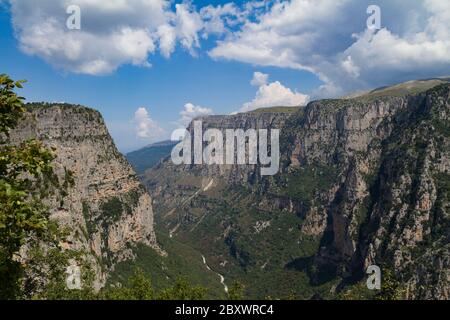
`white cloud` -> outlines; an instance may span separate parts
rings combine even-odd
[[[349,54],[341,63],[342,67],[347,73],[349,75],[355,78],[359,77],[360,71],[359,67],[358,67],[354,64],[351,56]]]
[[[57,68],[71,72],[97,75],[111,73],[123,64],[131,64],[141,66],[149,66],[148,56],[155,52],[156,44],[159,40],[157,33],[157,27],[169,21],[168,3],[161,0],[138,0],[131,2],[119,0],[108,1],[80,0],[65,0],[61,1],[43,0],[38,1],[16,0],[10,0],[13,24],[21,49],[31,55],[36,55]],[[65,9],[70,5],[78,5],[81,9],[81,30],[69,30],[66,26],[66,20],[69,16]]]
[[[230,3],[215,6],[211,5],[201,8],[200,13],[205,27],[204,31],[205,31],[204,37],[207,37],[208,34],[219,34],[228,33],[228,26],[233,26],[241,22],[245,21],[245,13],[240,10],[235,4],[230,2]]]
[[[239,12],[234,5],[219,6],[217,10],[211,6],[209,10],[205,10],[205,23],[191,2],[183,2],[171,7],[171,0],[135,0],[131,1],[117,0],[102,1],[94,0],[42,0],[38,1],[26,0],[10,0],[13,26],[21,49],[28,54],[37,56],[59,69],[71,72],[95,75],[109,74],[125,63],[140,66],[150,66],[149,57],[159,51],[164,57],[169,58],[178,43],[194,56],[201,45],[199,35],[202,34],[206,36],[210,33],[223,33],[227,23],[221,20]],[[66,26],[66,20],[69,16],[66,12],[68,5],[78,5],[81,10],[81,30],[69,30]],[[216,26],[222,22],[220,30]]]
[[[268,79],[268,75],[256,71],[251,82],[252,85],[259,85],[255,98],[250,102],[245,103],[239,112],[246,112],[260,108],[279,106],[301,106],[306,104],[309,100],[309,96],[301,93],[295,92],[284,86],[278,81],[267,83]]]
[[[239,5],[232,2],[220,5],[210,5],[197,9],[191,0],[175,4],[168,0],[101,1],[95,0],[10,0],[13,23],[20,46],[26,53],[40,57],[57,68],[71,72],[97,75],[111,73],[124,64],[150,67],[150,56],[159,52],[168,59],[178,45],[195,56],[201,48],[201,40],[213,35],[218,39],[216,46],[208,52],[212,58],[234,60],[256,65],[306,70],[318,76],[325,84],[316,91],[321,95],[334,95],[410,79],[443,75],[450,70],[450,1],[440,0],[377,0],[381,10],[381,24],[383,28],[376,32],[366,30],[367,8],[373,2],[369,0],[302,0],[280,1],[249,1]],[[68,30],[66,26],[66,9],[68,5],[80,5],[82,15],[82,30]]]
[[[185,48],[191,52],[191,54],[194,54],[194,48],[200,47],[199,39],[198,34],[203,28],[203,22],[200,16],[189,4],[184,3],[182,4],[176,4],[176,11],[177,29],[181,44]]]
[[[371,1],[349,0],[294,0],[277,2],[265,12],[258,15],[257,19],[247,21],[237,32],[221,41],[209,53],[212,58],[234,60],[259,65],[306,70],[315,73],[325,84],[316,92],[321,95],[335,95],[357,90],[416,78],[446,75],[450,69],[450,1],[434,0],[391,1],[381,0],[377,3],[381,8],[381,24],[383,28],[376,32],[366,30],[366,9]]]
[[[165,24],[158,27],[157,33],[159,37],[160,41],[159,42],[159,47],[162,54],[165,58],[169,58],[170,56],[173,52],[175,48],[177,35],[176,34],[176,29],[168,24]]]
[[[141,107],[136,110],[134,117],[134,122],[136,126],[136,134],[138,138],[153,140],[160,138],[164,134],[164,130],[151,118],[149,113],[145,107]]]
[[[250,83],[251,85],[256,86],[261,86],[267,84],[268,79],[268,75],[260,72],[254,72],[253,78],[252,79]]]
[[[364,78],[368,78],[374,73],[384,73],[390,77],[394,76],[395,73],[410,72],[421,73],[426,74],[427,72],[434,73],[444,69],[450,70],[450,39],[434,41],[428,35],[422,34],[415,35],[414,38],[403,38],[384,28],[376,33],[367,31],[358,37],[357,41],[344,52],[352,57],[352,64],[358,66]]]
[[[237,60],[254,64],[312,70],[303,59],[311,59],[310,54],[317,54],[335,50],[339,46],[334,43],[319,43],[319,36],[324,32],[338,33],[342,27],[349,24],[339,23],[343,20],[336,15],[347,0],[294,0],[275,3],[268,12],[261,14],[256,22],[248,20],[241,29],[232,36],[224,41],[220,41],[217,46],[209,54],[214,58],[221,58]]]
[[[212,109],[194,105],[195,104],[189,103],[184,104],[184,108],[180,113],[180,118],[177,123],[180,127],[186,128],[192,120],[198,117],[211,115],[215,113],[213,111]]]

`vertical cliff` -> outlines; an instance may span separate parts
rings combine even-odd
[[[88,252],[95,267],[96,275],[95,283],[97,288],[104,284],[109,273],[117,262],[132,258],[131,244],[142,243],[150,246],[162,254],[157,244],[153,227],[153,215],[151,198],[137,178],[135,173],[123,156],[117,150],[100,113],[94,110],[80,106],[61,104],[28,104],[28,111],[15,130],[11,134],[12,144],[28,139],[33,138],[41,140],[52,149],[56,157],[54,164],[55,172],[65,189],[50,195],[47,202],[50,209],[52,218],[56,219],[63,225],[71,227],[71,234],[64,246],[73,249],[82,249]]]

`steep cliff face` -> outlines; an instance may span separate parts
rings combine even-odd
[[[405,284],[407,298],[429,298],[448,299],[450,295],[450,241],[449,189],[450,145],[449,125],[450,107],[450,85],[442,85],[418,96],[416,100],[409,101],[409,107],[396,118],[396,125],[380,149],[379,166],[375,168],[376,180],[372,182],[368,202],[371,215],[367,221],[367,226],[360,229],[361,237],[367,241],[359,243],[352,262],[358,261],[361,256],[364,265],[387,262],[391,264]]]
[[[153,211],[150,197],[123,156],[118,152],[110,136],[100,113],[94,110],[79,106],[44,104],[30,104],[25,117],[11,134],[12,143],[16,143],[26,139],[35,138],[42,140],[47,146],[53,149],[56,156],[54,163],[55,172],[66,187],[63,191],[50,195],[47,204],[51,211],[51,215],[63,225],[69,226],[72,231],[65,246],[74,249],[83,249],[89,253],[96,270],[95,284],[97,288],[101,287],[116,263],[132,257],[131,244],[143,243],[162,253],[157,245],[153,225]]]
[[[371,264],[383,265],[393,269],[404,284],[407,298],[432,298],[447,299],[449,295],[449,243],[447,186],[450,147],[448,133],[449,85],[443,85],[421,94],[398,97],[382,97],[368,100],[316,102],[310,105],[301,119],[301,128],[295,134],[295,148],[290,154],[290,169],[310,165],[318,165],[337,169],[340,179],[333,183],[334,192],[324,198],[328,225],[323,224],[323,248],[314,258],[317,268],[329,268],[330,261],[338,261],[335,274],[342,277],[359,274]],[[317,219],[315,210],[310,210],[306,218]]]
[[[182,178],[187,179],[191,175],[202,178],[199,179],[193,178],[190,184],[211,188],[218,185],[224,179],[229,183],[240,183],[244,184],[253,179],[259,179],[255,172],[259,170],[259,165],[232,165],[228,164],[218,165],[195,165],[193,159],[193,153],[191,164],[174,165],[168,158],[163,163],[156,166],[154,171],[148,171],[144,180],[148,182],[151,180],[154,187],[160,189],[166,187],[169,180]],[[249,129],[281,129],[286,121],[291,115],[292,111],[287,112],[279,112],[240,114],[225,116],[214,116],[200,117],[195,120],[202,123],[202,128],[203,132],[209,129],[217,129],[221,131],[225,141],[226,137],[226,130],[230,129],[234,130],[241,129],[245,131]],[[191,145],[193,148],[195,131],[192,122],[187,129],[191,135],[192,140]],[[164,169],[164,176],[159,176],[160,169]],[[223,154],[226,154],[226,147],[224,142]],[[213,181],[208,177],[216,177],[219,178]],[[203,143],[204,147],[208,143]],[[236,149],[234,153],[236,157]]]
[[[395,87],[348,99],[315,101],[294,113],[276,114],[269,112],[203,118],[204,128],[281,128],[281,168],[277,176],[261,177],[256,166],[243,165],[221,166],[193,165],[176,167],[169,159],[146,173],[145,181],[155,199],[156,218],[160,226],[172,236],[187,242],[204,253],[213,268],[229,278],[246,282],[250,296],[263,297],[268,294],[282,296],[295,292],[298,297],[307,298],[317,293],[330,298],[347,284],[362,279],[367,265],[376,264],[394,272],[401,285],[404,297],[448,299],[450,287],[449,242],[450,151],[449,98],[450,85],[438,81],[431,90],[418,89],[411,84],[403,92]]]

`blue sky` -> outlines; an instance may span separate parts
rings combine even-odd
[[[226,6],[227,1],[172,2],[161,9],[154,9],[165,1],[153,0],[155,7],[148,9],[150,18],[141,14],[145,1],[130,2],[130,13],[121,15],[115,8],[103,8],[100,1],[87,0],[69,1],[44,1],[11,0],[2,6],[0,14],[0,72],[29,81],[21,94],[29,101],[67,102],[93,107],[102,113],[120,150],[126,152],[170,136],[170,132],[194,116],[205,114],[228,114],[235,111],[244,111],[272,104],[302,104],[315,97],[334,96],[416,78],[448,75],[450,68],[449,36],[450,2],[445,0],[403,1],[315,1],[250,2],[252,6],[247,6],[245,1]],[[66,30],[64,24],[66,17],[62,3],[80,3],[82,30]],[[374,2],[381,6],[382,30],[366,31],[367,5]],[[109,36],[125,43],[121,48],[102,41]],[[215,21],[220,23],[213,26],[210,13],[218,9],[222,8]],[[92,64],[86,64],[102,58],[102,69],[91,68]],[[162,46],[164,39],[171,39],[165,52]],[[78,47],[68,50],[73,43],[83,48],[75,54]],[[174,38],[164,38],[167,29]]]

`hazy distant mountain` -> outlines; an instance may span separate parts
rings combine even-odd
[[[151,168],[164,158],[170,155],[171,151],[173,147],[177,142],[176,141],[166,140],[167,141],[158,142],[147,146],[135,151],[126,154],[126,157],[137,173],[140,174],[144,173],[145,170]]]

